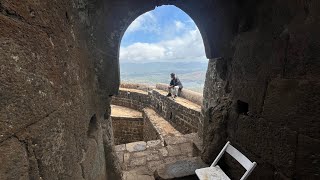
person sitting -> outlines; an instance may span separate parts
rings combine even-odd
[[[178,77],[175,77],[177,76],[173,73],[170,74],[171,78],[170,85],[168,87],[168,93],[167,97],[171,97],[170,96],[174,98],[178,96],[178,92],[182,90],[183,86],[181,82]]]

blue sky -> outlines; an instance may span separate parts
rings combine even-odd
[[[140,16],[132,22],[126,31],[122,39],[120,51],[120,62],[134,62],[138,63],[153,62],[165,62],[182,61],[186,62],[193,61],[206,61],[203,43],[200,33],[194,22],[188,15],[178,8],[174,6],[161,6]]]

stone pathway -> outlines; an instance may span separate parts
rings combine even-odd
[[[135,89],[121,88],[118,89],[131,92],[135,92],[143,94],[148,94],[148,92],[146,91]]]
[[[163,141],[164,137],[171,136],[182,136],[182,134],[178,131],[167,121],[155,112],[153,109],[149,108],[145,108],[143,111],[145,115],[146,116],[147,116],[149,120],[155,128],[158,133]]]
[[[111,116],[114,117],[123,117],[138,118],[142,118],[142,113],[138,111],[134,110],[130,108],[124,107],[123,106],[111,105]]]
[[[174,99],[174,101],[180,104],[181,104],[181,105],[194,110],[197,111],[201,111],[201,106],[190,101],[186,99],[179,97],[178,97]],[[153,89],[153,91],[155,91],[159,93],[164,96],[166,96],[168,93],[165,91],[157,89]]]
[[[126,107],[112,105],[112,109],[111,116],[133,117],[143,117],[145,127],[147,122],[153,127],[159,136],[154,139],[160,138],[158,140],[144,141],[123,144],[115,146],[116,153],[120,161],[123,172],[123,180],[154,180],[154,175],[161,177],[165,177],[169,179],[177,174],[183,177],[183,175],[188,176],[193,174],[196,167],[204,165],[198,155],[202,147],[200,139],[196,133],[187,134],[183,135],[178,131],[166,120],[158,114],[151,108],[144,108],[142,113]],[[183,98],[177,97],[175,102],[190,109],[201,111],[201,106]],[[131,92],[148,93],[140,90],[121,88]],[[160,90],[153,90],[165,96],[167,92]],[[143,133],[149,137],[153,137],[153,134]],[[176,171],[169,171],[172,173],[167,173],[168,169],[172,169],[176,169]],[[186,171],[179,171],[186,168],[183,167],[188,167]]]
[[[191,139],[186,137],[196,136],[194,134],[185,136],[165,137],[164,140],[164,146],[159,139],[157,140],[145,142],[143,141],[125,144],[119,145],[115,147],[117,155],[121,163],[124,174],[124,179],[134,178],[129,175],[136,174],[135,178],[138,178],[138,175],[143,175],[147,180],[149,177],[153,177],[155,170],[162,165],[168,163],[172,163],[176,162],[180,160],[186,159],[197,156],[199,151],[194,144]],[[142,178],[138,180],[143,180]]]

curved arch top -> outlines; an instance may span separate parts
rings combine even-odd
[[[121,44],[120,61],[126,60],[131,62],[135,60],[147,60],[147,59],[160,61],[167,60],[181,60],[185,59],[190,60],[205,60],[205,53],[203,39],[197,25],[189,15],[179,8],[173,5],[163,5],[157,7],[153,10],[145,13],[136,18],[130,25],[122,30],[126,32],[121,32]],[[157,47],[158,50],[150,50]],[[147,52],[152,52],[152,54],[146,53]],[[134,56],[127,56],[130,54]]]
[[[92,52],[95,63],[100,89],[110,95],[117,94],[120,83],[119,60],[119,50],[122,37],[129,26],[137,17],[149,11],[154,10],[157,6],[166,5],[173,5],[179,8],[192,18],[199,30],[203,40],[206,56],[209,59],[220,57],[224,57],[230,55],[231,46],[229,43],[233,37],[237,12],[234,5],[234,2],[226,2],[222,0],[211,1],[203,0],[196,1],[192,0],[171,0],[138,0],[134,1],[130,0],[109,0],[111,1],[98,0],[96,10],[93,14],[89,14],[94,18],[91,18],[92,33],[97,41],[91,43],[94,43],[95,47]]]

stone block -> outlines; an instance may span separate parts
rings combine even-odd
[[[165,163],[171,163],[177,161],[177,158],[174,156],[170,156],[172,157],[165,157],[164,159]]]
[[[180,144],[188,142],[188,139],[184,138],[186,137],[180,136],[167,136],[169,137],[165,137],[164,140],[166,145],[173,145]]]
[[[154,177],[150,175],[140,174],[134,171],[133,172],[131,171],[124,171],[123,174],[123,180],[154,180]]]
[[[161,165],[165,163],[161,160],[155,160],[153,161],[147,162],[147,166],[150,171],[153,172]]]
[[[134,152],[147,150],[146,149],[146,142],[142,141],[138,141],[140,142],[135,142],[126,144],[126,150],[130,152]]]
[[[164,179],[168,179],[181,178],[195,174],[195,170],[201,168],[203,168],[209,166],[207,165],[199,158],[188,158],[190,159],[186,159],[174,162],[175,163],[168,163],[164,164],[157,168],[156,173],[155,173],[157,178]]]
[[[164,148],[159,149],[160,154],[164,157],[167,157],[168,156],[168,152],[167,148],[163,147]]]
[[[130,153],[124,153],[123,158],[124,159],[124,163],[128,163],[130,159]]]
[[[124,152],[116,152],[116,154],[118,158],[120,163],[123,163],[124,161]]]
[[[159,154],[151,154],[147,156],[147,161],[155,161],[160,160],[160,158]]]
[[[167,145],[168,155],[169,156],[176,156],[181,154],[181,150],[179,145],[169,145],[168,147]]]
[[[146,157],[137,157],[135,158],[131,158],[130,161],[130,166],[133,167],[138,166],[142,166],[146,164]]]
[[[150,151],[146,150],[144,151],[134,152],[130,154],[134,157],[139,157],[146,156],[150,155]]]
[[[147,148],[158,148],[162,146],[162,144],[161,140],[154,140],[152,141],[147,141]]]
[[[120,144],[122,145],[116,145],[115,147],[115,151],[120,152],[121,151],[125,151],[126,149],[126,145],[124,144]]]
[[[193,148],[193,143],[184,143],[179,145],[181,149],[182,154],[187,155],[185,154],[190,154],[191,153],[192,155],[193,151],[194,147]]]

